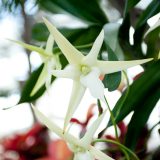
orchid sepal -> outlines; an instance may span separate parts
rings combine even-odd
[[[145,63],[152,60],[151,58],[149,59],[130,61],[101,61],[97,59],[98,53],[100,50],[101,46],[103,42],[104,35],[104,31],[102,30],[96,39],[94,43],[90,52],[85,56],[72,45],[56,28],[56,27],[46,19],[44,17],[44,22],[46,25],[50,33],[54,37],[55,41],[62,52],[70,64],[68,66],[74,67],[73,71],[74,73],[69,74],[64,70],[65,72],[56,71],[52,71],[53,75],[61,77],[70,78],[74,81],[76,81],[83,85],[87,90],[87,88],[90,90],[91,94],[94,98],[99,99],[104,102],[105,102],[104,97],[104,86],[102,82],[99,78],[99,76],[116,72],[121,71],[130,67],[131,67]],[[64,128],[66,128],[69,121],[73,115],[74,112],[68,116],[68,112],[67,110],[66,118],[64,118],[68,120],[65,120]],[[78,108],[76,107],[70,106],[70,104],[69,103],[69,108]],[[77,102],[77,106],[79,105]]]
[[[73,148],[72,150],[75,154],[80,153],[84,153],[86,152],[90,154],[91,155],[89,156],[94,158],[89,160],[94,160],[96,158],[99,160],[113,160],[112,158],[102,152],[98,150],[94,147],[90,145],[88,146],[87,146],[80,141],[80,139],[78,139],[69,133],[68,132],[64,133],[62,129],[59,127],[52,121],[48,118],[41,112],[35,107],[32,104],[32,107],[36,115],[41,122],[42,123],[46,126],[52,131],[58,135],[59,137],[63,139],[68,143],[75,147],[77,147],[77,148],[76,152]],[[76,154],[75,158],[77,156]],[[77,152],[78,151],[80,152]]]

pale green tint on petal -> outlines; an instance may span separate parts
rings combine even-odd
[[[46,90],[48,90],[51,84],[52,80],[52,74],[48,74],[45,80],[45,84]]]
[[[78,147],[82,147],[82,149],[86,150],[86,146],[83,145],[79,140],[80,139],[75,138],[75,137],[68,133],[63,134],[63,132],[61,128],[59,127],[53,122],[43,114],[35,107],[32,104],[32,107],[36,115],[40,121],[52,131],[67,142],[74,145]],[[99,160],[113,160],[113,159],[103,153],[95,148],[96,147],[90,146],[89,149],[89,154],[93,155],[94,157],[95,158]]]
[[[104,30],[102,30],[96,39],[89,53],[84,59],[84,63],[87,63],[87,65],[94,65],[96,63],[98,54],[99,54],[101,47],[103,43],[104,37]]]
[[[146,33],[145,33],[144,37],[145,37],[151,32],[155,29],[159,27],[160,27],[160,17],[157,22],[151,27],[150,27]]]
[[[103,112],[104,113],[100,115],[93,123],[89,128],[81,140],[81,141],[84,145],[89,146],[91,144],[93,137],[95,133],[99,127],[99,126],[101,123],[106,113],[106,112],[107,111]]]
[[[35,107],[32,105],[32,107],[38,119],[52,131],[60,137],[63,138],[64,136],[62,129],[59,127],[53,122],[43,114]]]
[[[39,77],[30,95],[33,96],[42,86],[43,85],[45,84],[46,78],[48,76],[47,69],[48,69],[47,66],[48,68],[47,64],[44,64],[43,68]]]
[[[71,95],[70,100],[68,107],[68,109],[65,117],[64,126],[64,131],[65,131],[72,117],[80,102],[84,95],[86,89],[82,84],[77,81],[73,81],[73,86]]]
[[[113,159],[107,155],[100,151],[94,147],[91,146],[89,151],[90,151],[91,154],[98,160],[115,160]]]
[[[80,77],[80,72],[77,68],[72,66],[73,65],[69,65],[63,70],[52,70],[52,74],[56,77],[63,78],[69,78],[74,80],[78,79],[79,75]]]
[[[107,74],[116,72],[121,71],[134,66],[138,65],[143,64],[152,60],[153,60],[153,58],[149,58],[149,59],[136,60],[130,61],[99,61],[97,62],[97,66],[98,66],[102,73],[103,74]]]
[[[99,78],[100,74],[100,72],[97,68],[93,68],[92,71],[85,76],[81,76],[80,78],[80,82],[87,88],[88,88],[91,93],[92,96],[103,101],[104,101],[104,86],[102,82]]]
[[[84,151],[86,152],[79,152],[75,153],[74,158],[73,160],[94,160],[94,156],[92,154],[91,155],[89,151]]]
[[[52,77],[52,70],[55,69],[55,64],[54,60],[51,60],[47,62],[44,64],[48,67],[46,68],[47,70],[47,75],[45,81],[45,85],[47,90],[48,90],[51,83]]]
[[[48,29],[52,35],[56,42],[59,47],[71,65],[72,64],[78,64],[82,58],[83,56],[80,51],[78,51],[64,36],[56,29],[57,28],[53,26],[47,19],[43,18],[44,21]]]
[[[56,69],[61,69],[62,67],[59,56],[58,54],[54,55],[53,55]]]
[[[59,127],[52,121],[41,112],[35,107],[32,105],[32,107],[36,115],[41,122],[42,123],[46,126],[53,132],[61,138],[65,140],[65,141],[74,145],[77,146],[84,148],[86,147],[84,146],[80,143],[79,139],[75,138],[75,137],[68,133],[63,134],[63,130]]]
[[[23,47],[31,51],[34,51],[40,54],[41,55],[46,56],[48,55],[44,53],[44,49],[42,49],[42,48],[31,45],[18,41],[14,40],[12,40],[8,39],[11,41],[18,44]]]
[[[52,55],[52,51],[54,43],[54,39],[52,35],[50,34],[48,38],[45,51],[48,55]]]

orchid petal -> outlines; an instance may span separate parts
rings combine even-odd
[[[59,56],[57,53],[55,56],[54,54],[54,58],[55,60],[54,59],[56,69],[61,69],[62,67]]]
[[[33,96],[42,86],[43,85],[45,84],[46,78],[48,76],[47,69],[48,69],[46,64],[44,64],[43,68],[37,81],[30,95]]]
[[[18,41],[14,40],[7,39],[10,40],[12,42],[16,43],[25,48],[31,51],[34,51],[40,54],[40,55],[47,56],[47,54],[45,54],[43,49],[39,47],[28,44]]]
[[[89,146],[91,143],[94,135],[99,126],[103,119],[106,113],[106,112],[107,111],[103,112],[104,113],[100,115],[93,123],[89,128],[81,140],[81,141],[84,145]]]
[[[32,104],[32,107],[38,119],[52,131],[58,135],[59,137],[63,138],[64,136],[62,129],[59,127],[53,122],[43,114],[34,106]]]
[[[97,62],[97,66],[98,66],[102,73],[103,74],[107,74],[116,72],[124,70],[131,67],[145,63],[150,61],[154,59],[153,58],[149,58],[147,59],[138,60],[128,61],[99,61]]]
[[[65,139],[67,142],[76,146],[82,147],[82,149],[84,149],[87,147],[83,145],[79,140],[80,139],[75,138],[75,137],[68,133],[63,134],[63,132],[61,128],[59,127],[52,121],[48,118],[35,107],[32,104],[32,107],[36,115],[40,121],[52,131],[57,134],[57,135],[63,139]],[[87,153],[93,155],[96,159],[101,160],[114,160],[102,152],[98,150],[94,147],[93,146],[89,146],[89,153]]]
[[[67,112],[65,117],[64,126],[64,131],[65,131],[73,115],[81,100],[85,92],[86,88],[78,82],[77,81],[73,81],[73,86],[71,95],[69,104]]]
[[[46,25],[48,29],[54,38],[57,44],[69,62],[71,64],[78,64],[82,58],[83,56],[80,51],[78,51],[64,36],[56,29],[57,28],[53,26],[47,19],[43,18],[44,22]]]
[[[84,151],[86,152],[79,152],[75,153],[74,158],[73,160],[94,160],[94,156],[92,154],[91,155],[89,151]]]
[[[45,86],[48,91],[50,84],[51,86],[52,78],[52,74],[47,74],[47,76],[45,80]]]
[[[89,152],[96,158],[94,159],[103,160],[115,160],[113,159],[107,155],[95,148],[96,147],[91,146]]]
[[[48,38],[45,51],[48,55],[52,55],[52,51],[54,43],[54,39],[52,35],[50,34]]]
[[[93,68],[91,72],[84,76],[81,76],[80,81],[84,86],[90,90],[92,96],[103,101],[104,101],[104,86],[102,82],[99,78],[100,74],[99,70],[97,68]]]
[[[53,70],[55,66],[54,61],[49,61],[44,65],[47,65],[47,75],[45,81],[45,85],[47,90],[48,90],[51,83],[52,77],[52,68]]]
[[[85,148],[85,146],[84,146],[80,143],[79,139],[75,138],[75,137],[68,133],[63,133],[63,130],[52,121],[41,112],[34,106],[32,104],[32,107],[37,117],[41,122],[42,123],[57,135],[68,142],[69,143],[73,144],[74,145],[81,146],[79,147]]]
[[[101,47],[103,43],[104,37],[104,30],[102,30],[96,39],[89,53],[85,58],[84,64],[85,63],[86,63],[90,65],[92,65],[96,63],[98,54],[99,54]]]
[[[63,70],[52,70],[52,74],[56,77],[63,78],[70,78],[74,80],[78,78],[80,76],[80,72],[79,72],[77,68],[76,70],[76,67],[71,66],[73,65],[69,65]]]

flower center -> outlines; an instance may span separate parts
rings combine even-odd
[[[91,70],[91,68],[85,65],[82,65],[80,69],[83,75],[87,75]]]
[[[81,152],[86,152],[84,151],[86,150],[81,147],[71,144],[69,144],[69,148],[73,151],[72,152],[76,153]]]

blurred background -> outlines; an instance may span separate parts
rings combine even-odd
[[[121,0],[117,2],[108,0],[99,1],[94,0],[93,4],[89,2],[90,7],[89,7],[88,12],[91,10],[91,14],[86,12],[83,1],[79,0],[75,3],[68,0],[66,2],[50,0],[45,1],[39,0],[7,0],[9,1],[0,0],[0,76],[0,138],[0,142],[7,137],[13,137],[18,134],[24,134],[30,130],[35,123],[36,119],[32,111],[28,102],[34,101],[37,107],[61,126],[63,125],[63,121],[67,108],[71,91],[72,81],[67,79],[56,79],[47,92],[37,98],[29,100],[22,100],[23,90],[27,80],[31,76],[32,72],[37,70],[42,63],[41,57],[35,52],[31,52],[14,43],[10,42],[8,39],[20,40],[26,43],[33,44],[37,46],[44,46],[46,43],[46,38],[49,34],[43,24],[42,17],[46,17],[51,21],[59,28],[67,28],[71,29],[65,34],[69,34],[69,31],[81,29],[82,30],[87,28],[86,33],[95,35],[88,41],[97,36],[101,26],[105,24],[105,20],[104,15],[107,15],[107,23],[113,23],[117,22],[124,25],[123,20],[125,19],[124,12],[125,0]],[[134,36],[137,17],[139,17],[152,2],[152,0],[142,0],[135,5],[131,17],[132,23],[129,30],[129,44],[133,46],[135,41]],[[74,117],[78,117],[78,120],[85,121],[87,115],[86,111],[89,109],[91,104],[96,103],[96,100],[92,97],[88,91],[87,91],[79,107],[74,116]],[[160,137],[158,131],[160,126],[156,125],[153,130],[147,143],[147,147],[149,151],[156,150],[160,145]],[[158,101],[149,117],[147,124],[147,129],[151,129],[156,124],[160,121],[160,101]],[[110,92],[106,87],[105,93],[111,107],[113,108],[120,97],[122,93],[122,89],[117,89]],[[134,80],[134,77],[145,70],[140,66],[136,66],[126,71],[131,85]],[[156,12],[152,7],[154,13],[147,19],[146,23],[148,28],[154,25],[160,17],[159,8],[157,6]],[[76,45],[82,45],[81,40],[82,42],[83,35],[79,33],[73,37],[79,36],[80,37],[71,42]],[[135,59],[121,53],[117,56],[119,60]],[[74,134],[79,135],[77,128],[81,133],[81,127],[77,125],[74,125],[71,130]],[[125,119],[124,121],[127,126],[134,112],[131,112]],[[147,45],[152,43],[145,44],[144,41],[141,45],[142,51],[147,53]],[[109,113],[107,117],[99,130],[102,130],[109,119]],[[0,159],[8,160],[2,156],[3,150],[3,144],[0,148]],[[114,135],[112,126],[106,132],[106,134]],[[93,8],[95,7],[94,3],[99,4],[103,13],[99,12],[99,8]],[[98,113],[96,109],[94,109],[94,116],[91,122],[93,121]],[[123,47],[121,52],[125,52],[125,47]],[[17,105],[21,100],[26,103],[21,103]],[[29,157],[28,160],[37,159]],[[93,25],[95,21],[99,25]],[[160,39],[156,39],[156,43],[158,43]],[[143,58],[142,56],[138,56],[135,58]],[[54,139],[56,135],[50,135]],[[126,86],[126,81],[124,80],[124,86]],[[76,9],[76,5],[81,7]],[[17,155],[14,158],[18,160]],[[89,29],[89,26],[94,27]],[[53,157],[52,160],[56,160]]]

